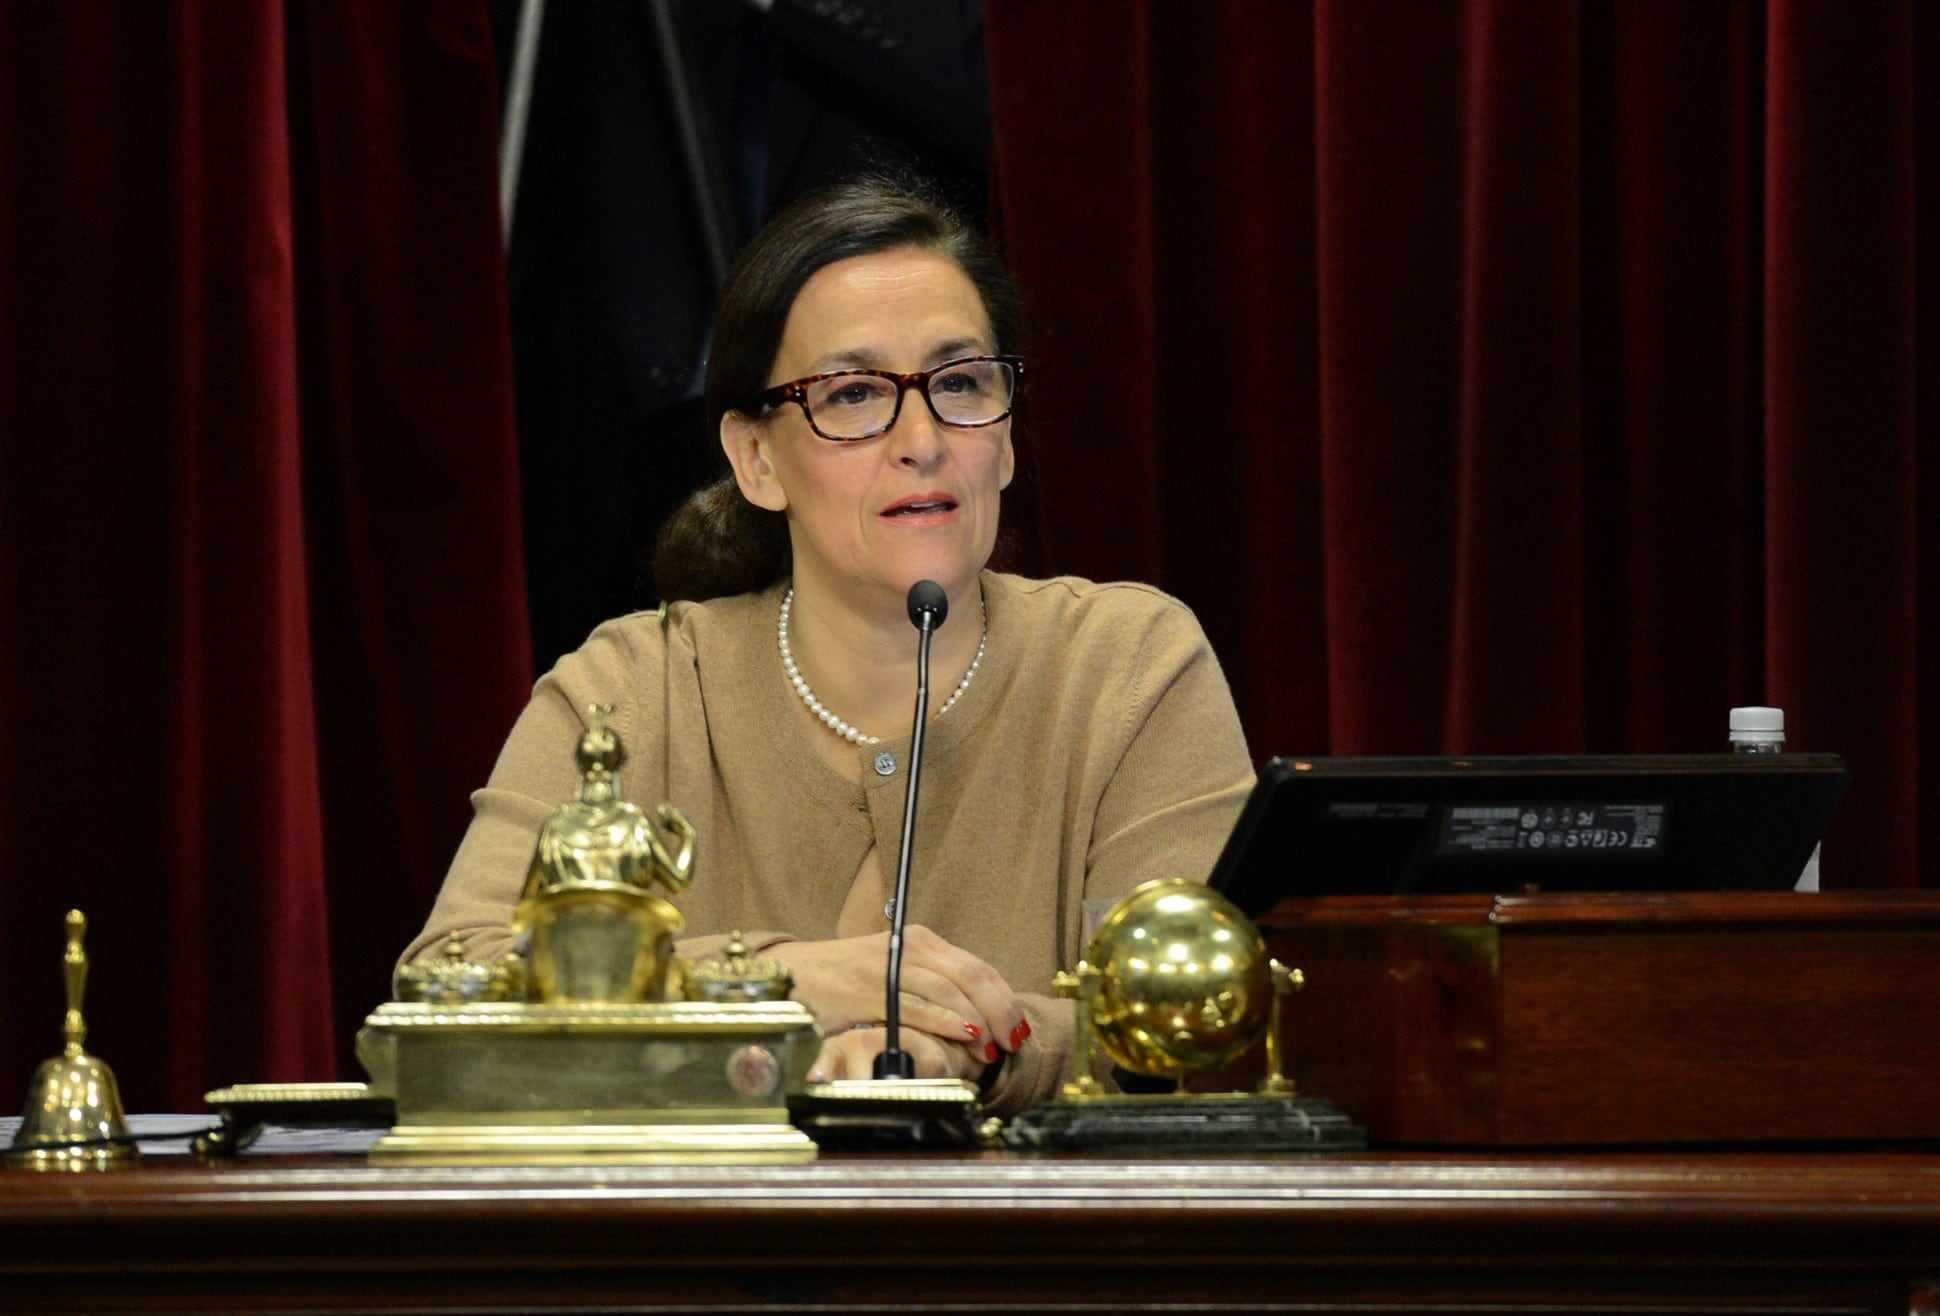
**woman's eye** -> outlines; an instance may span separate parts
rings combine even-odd
[[[982,381],[969,371],[957,371],[936,377],[932,383],[932,390],[941,393],[959,395],[976,393],[982,389]]]
[[[822,405],[849,407],[866,405],[875,398],[879,390],[866,383],[860,382],[852,382],[833,389],[824,400]]]

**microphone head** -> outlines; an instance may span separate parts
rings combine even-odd
[[[930,619],[929,628],[933,630],[941,627],[947,617],[949,606],[947,595],[941,586],[932,580],[925,579],[917,581],[911,588],[907,597],[908,614],[912,623],[920,629],[924,627],[926,614]]]

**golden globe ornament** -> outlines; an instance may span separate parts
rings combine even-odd
[[[1179,879],[1161,879],[1141,885],[1114,906],[1097,927],[1087,950],[1087,963],[1097,976],[1088,1004],[1093,1035],[1115,1064],[1141,1075],[1182,1081],[1190,1075],[1214,1070],[1238,1057],[1257,1041],[1272,1015],[1275,990],[1272,962],[1262,935],[1230,901],[1201,884]]]
[[[1110,908],[1089,940],[1086,958],[1054,979],[1058,994],[1074,1002],[1077,1028],[1074,1072],[1057,1099],[1022,1113],[1002,1130],[1003,1145],[1017,1151],[1096,1151],[1123,1154],[1348,1150],[1366,1146],[1366,1132],[1323,1100],[1302,1096],[1281,1067],[1281,1019],[1285,1001],[1304,984],[1304,974],[1269,957],[1265,940],[1249,919],[1224,896],[1196,882],[1163,878],[1137,887]],[[1261,1043],[1265,1075],[1251,1091],[1189,1091],[1188,1079],[1213,1075]],[[1171,1093],[1121,1092],[1099,1078],[1106,1057],[1121,1071],[1174,1082]]]

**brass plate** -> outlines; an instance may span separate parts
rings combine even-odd
[[[611,1126],[509,1125],[452,1126],[400,1125],[371,1152],[373,1161],[425,1164],[583,1164],[587,1163],[668,1164],[797,1163],[815,1159],[816,1144],[797,1128],[785,1123],[656,1124]]]
[[[205,1093],[205,1101],[219,1113],[222,1127],[195,1139],[195,1154],[206,1157],[233,1155],[250,1145],[268,1125],[301,1128],[381,1128],[390,1126],[396,1117],[393,1099],[361,1083],[239,1084]]]
[[[885,1103],[899,1109],[911,1105],[934,1106],[939,1113],[950,1111],[967,1111],[977,1103],[978,1092],[975,1086],[963,1080],[949,1079],[855,1079],[811,1084],[805,1090],[804,1099],[811,1102],[836,1104],[851,1103],[868,1104]]]
[[[814,1015],[797,1001],[719,1004],[711,1002],[542,1004],[515,1002],[474,1003],[461,1006],[396,1001],[381,1006],[366,1019],[366,1027],[397,1034],[486,1032],[498,1034],[572,1032],[619,1033],[659,1036],[695,1033],[713,1036],[769,1033],[813,1026]]]
[[[272,1112],[278,1117],[264,1122],[341,1125],[346,1127],[391,1123],[391,1098],[376,1093],[366,1083],[294,1083],[290,1084],[242,1084],[211,1091],[203,1098],[209,1105],[226,1114],[233,1110],[240,1113]]]

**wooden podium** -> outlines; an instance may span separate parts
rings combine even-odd
[[[1510,1146],[1940,1140],[1940,1092],[1931,1058],[1940,1039],[1940,891],[1389,897],[1340,897],[1287,901],[1258,921],[1274,955],[1307,976],[1287,1018],[1288,1069],[1303,1093],[1330,1099],[1379,1144]]]

